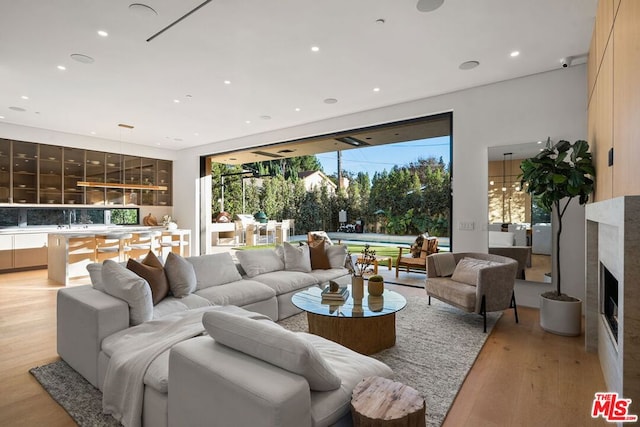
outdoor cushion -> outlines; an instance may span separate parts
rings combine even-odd
[[[236,267],[230,252],[224,252],[222,253],[212,254],[186,258],[193,266],[197,281],[196,290],[203,289],[213,286],[216,286],[240,280],[242,278]]]
[[[153,315],[153,306],[151,290],[146,280],[116,262],[109,260],[105,260],[103,264],[101,272],[102,276],[102,281],[106,293],[120,299],[126,301],[129,307],[129,323],[133,326],[137,325],[152,319]]]
[[[256,250],[240,250],[236,252],[236,257],[242,266],[248,277],[252,278],[260,274],[283,270],[285,266],[282,258],[276,250],[270,249],[258,249]]]
[[[219,343],[307,378],[311,390],[322,391],[334,390],[340,387],[341,381],[331,367],[320,355],[310,342],[274,323],[257,321],[222,311],[213,311],[203,314],[203,325],[212,338]]]

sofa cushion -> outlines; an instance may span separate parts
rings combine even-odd
[[[229,251],[221,253],[198,256],[186,258],[186,260],[192,264],[195,272],[197,283],[196,289],[204,289],[212,286],[216,286],[237,281],[242,279],[242,278]]]
[[[285,270],[290,271],[311,272],[311,262],[309,250],[309,245],[298,245],[294,246],[287,242],[283,242]]]
[[[331,268],[341,268],[345,267],[348,253],[346,245],[333,245],[326,247],[326,252]]]
[[[145,279],[151,288],[153,305],[157,304],[168,295],[170,289],[166,275],[162,264],[155,254],[150,251],[140,263],[134,259],[129,259],[127,263],[126,268],[132,271],[141,277]]]
[[[86,267],[89,273],[91,282],[95,290],[105,291],[103,282],[102,281],[102,263],[89,263]]]
[[[178,312],[209,306],[213,305],[209,300],[195,294],[190,294],[182,298],[176,298],[172,296],[168,296],[153,307],[153,319],[158,319],[164,316]]]
[[[326,283],[331,280],[335,280],[340,278],[345,277],[349,278],[349,271],[345,268],[333,268],[331,269],[326,269],[312,270],[309,274],[313,276],[318,284],[322,285]],[[349,280],[343,284],[349,284],[352,282]]]
[[[348,410],[353,389],[364,378],[370,376],[378,376],[386,378],[393,378],[393,371],[385,364],[371,357],[360,354],[334,342],[312,334],[298,333],[297,335],[311,344],[334,371],[341,380],[340,389],[327,393],[311,393],[311,414],[313,421],[313,425],[333,425]]]
[[[315,241],[309,242],[309,250],[311,265],[312,270],[326,269],[330,269],[331,267],[326,251],[326,244],[324,240],[320,241]]]
[[[278,251],[271,249],[259,249],[255,250],[240,250],[236,252],[236,256],[248,277],[252,278],[260,274],[283,270],[285,266],[283,258]]]
[[[472,258],[465,257],[458,262],[451,277],[452,280],[474,286],[477,284],[478,273],[481,269],[501,264],[495,262]]]
[[[151,290],[146,280],[116,262],[109,260],[105,260],[102,267],[102,281],[106,293],[120,299],[126,301],[129,307],[129,323],[133,326],[137,325],[152,319],[153,315],[153,306]]]
[[[217,286],[214,286],[196,291],[196,295],[204,298],[214,305],[228,305],[243,306],[257,302],[267,300],[276,296],[276,292],[272,289],[264,284],[253,280],[241,280]]]
[[[280,295],[317,285],[318,283],[314,276],[309,273],[298,272],[294,271],[277,271],[273,272],[262,274],[253,279],[266,285],[275,290],[276,294]]]
[[[281,368],[305,377],[311,390],[322,391],[334,390],[340,387],[342,381],[331,367],[320,355],[310,342],[274,323],[257,321],[222,311],[211,311],[203,315],[203,325],[212,338],[219,343],[277,366]]]
[[[470,285],[452,280],[451,278],[427,278],[425,286],[427,294],[447,302],[450,304],[470,312],[474,311],[476,307],[476,295],[477,287],[474,285]]]
[[[197,285],[197,281],[195,271],[193,265],[184,258],[171,252],[170,252],[165,263],[165,270],[171,291],[174,297],[179,298],[185,297],[194,291]]]

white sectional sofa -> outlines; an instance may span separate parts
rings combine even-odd
[[[285,248],[239,251],[237,264],[229,253],[183,258],[169,256],[164,266],[173,294],[152,305],[148,283],[121,265],[109,261],[88,266],[93,285],[64,288],[58,292],[57,322],[58,326],[57,342],[59,356],[95,386],[102,390],[116,339],[121,336],[134,337],[137,331],[184,313],[204,310],[217,306],[237,306],[271,319],[272,326],[280,328],[274,321],[300,312],[291,303],[291,296],[299,290],[312,286],[324,286],[330,279],[345,283],[349,280],[348,270],[343,267],[347,248],[332,245],[326,249],[331,268],[310,270],[304,260],[305,250],[287,244]],[[227,348],[207,336],[187,340],[175,346],[176,356],[171,355],[173,369],[169,365],[171,349],[162,352],[149,366],[144,376],[144,401],[141,424],[145,426],[198,425],[198,422],[180,422],[171,416],[171,408],[193,412],[187,403],[193,399],[201,399],[204,391],[213,401],[246,386],[242,408],[263,403],[250,401],[257,398],[252,387],[282,389],[266,377],[293,378],[288,370],[271,368],[258,358]],[[341,375],[345,390],[336,393],[345,395],[339,404],[326,403],[323,392],[306,391],[309,405],[303,412],[309,414],[308,425],[331,425],[348,413],[348,395],[356,377],[372,375],[390,376],[387,366],[370,361],[366,356],[354,356],[351,351],[321,338],[304,334],[304,341],[321,349],[322,355],[332,363],[335,358],[353,361],[354,366],[347,362]],[[319,416],[313,405],[316,400],[322,402],[322,413],[327,414],[326,404],[337,411],[333,416]],[[210,403],[198,413],[218,417],[208,409],[215,407],[217,412],[225,410]],[[196,281],[188,292],[173,287],[172,280],[182,286],[188,281]],[[233,381],[233,372],[246,373],[249,364],[256,374],[240,376]],[[307,425],[307,421],[297,424],[283,424],[264,420],[259,425]],[[277,412],[290,404],[288,398],[280,397],[286,401],[274,405]],[[131,290],[137,287],[149,294],[136,294]],[[200,379],[186,380],[187,371]],[[214,425],[239,425],[231,422],[219,423]],[[246,367],[235,372],[236,364]],[[171,389],[181,390],[172,396]],[[303,385],[298,377],[296,387]],[[297,393],[291,399],[301,399]]]

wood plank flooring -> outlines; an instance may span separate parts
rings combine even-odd
[[[577,426],[606,425],[605,421],[590,419],[590,407],[595,392],[606,390],[597,355],[584,352],[583,337],[567,338],[545,333],[539,327],[537,309],[520,308],[520,324],[516,325],[511,311],[507,311],[497,324],[469,374],[445,422],[443,427],[472,426]],[[73,426],[74,422],[59,405],[53,401],[28,372],[29,368],[57,360],[56,345],[56,292],[61,287],[48,281],[46,270],[0,274],[0,426]],[[424,295],[423,289],[389,285],[393,289],[405,295]]]

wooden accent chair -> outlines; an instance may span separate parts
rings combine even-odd
[[[407,273],[411,270],[422,270],[426,272],[427,266],[427,262],[426,260],[427,256],[438,252],[438,241],[436,237],[426,237],[423,242],[419,257],[414,257],[410,254],[407,256],[403,256],[403,250],[407,248],[399,247],[399,253],[396,261],[395,276],[397,279],[400,267],[405,267]]]

